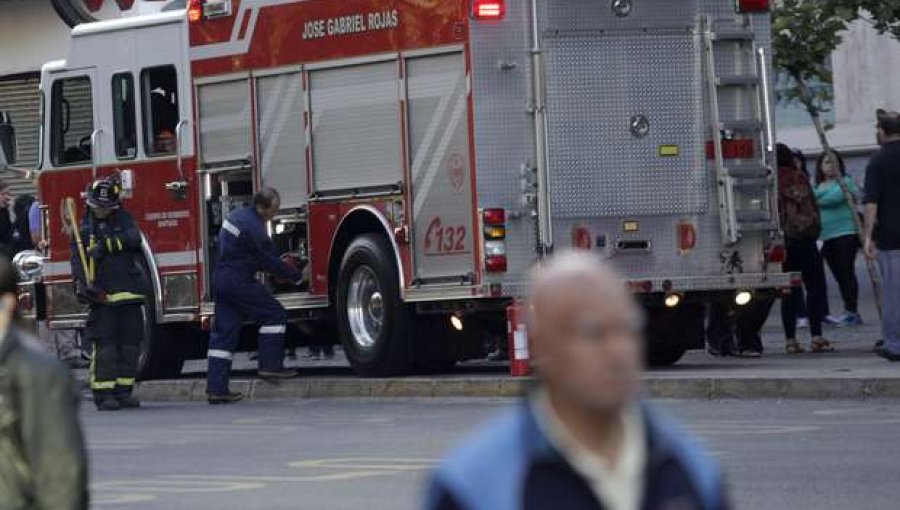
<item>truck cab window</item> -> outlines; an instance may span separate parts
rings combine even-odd
[[[62,166],[90,162],[92,158],[91,136],[94,130],[91,83],[89,77],[76,77],[59,80],[53,84],[52,91],[51,145],[52,161],[55,166]]]
[[[120,159],[133,159],[137,154],[137,137],[134,86],[134,79],[130,73],[120,73],[113,76],[112,81],[112,99],[116,157]]]
[[[176,127],[179,121],[179,113],[176,70],[173,65],[143,70],[141,79],[144,110],[145,144],[147,154],[152,156],[169,155],[174,154],[176,150]]]

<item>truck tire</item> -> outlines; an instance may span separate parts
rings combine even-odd
[[[400,298],[398,271],[385,238],[375,234],[364,234],[355,239],[348,247],[343,257],[338,274],[336,290],[336,309],[338,334],[354,373],[364,377],[376,377],[407,374],[410,370],[412,358],[410,349],[409,326],[409,312]]]
[[[688,343],[685,330],[679,316],[682,310],[673,310],[662,308],[651,308],[647,310],[646,345],[645,356],[648,367],[662,367],[671,366],[678,362],[686,352]]]
[[[143,324],[143,331],[138,362],[138,380],[168,379],[180,377],[185,359],[184,350],[187,328],[174,325],[156,325],[155,320],[155,305],[148,301],[142,306]]]

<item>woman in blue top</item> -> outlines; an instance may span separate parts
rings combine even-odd
[[[842,180],[853,196],[858,196],[859,190],[852,177],[846,175],[844,162],[840,154],[834,151],[827,151],[819,158],[817,162],[815,196],[821,212],[821,238],[824,242],[822,253],[838,284],[844,303],[845,313],[834,321],[839,325],[850,326],[862,324],[858,309],[858,282],[855,270],[855,262],[860,243],[854,217],[856,211],[847,200],[838,181]]]

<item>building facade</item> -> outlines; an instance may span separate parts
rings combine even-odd
[[[845,156],[849,171],[861,182],[868,158],[877,147],[875,136],[875,110],[879,108],[896,111],[900,110],[900,42],[888,35],[880,35],[867,22],[855,22],[843,36],[843,42],[832,55],[831,64],[834,75],[833,91],[834,97],[833,110],[826,116],[835,126],[827,134],[830,144]],[[796,105],[779,104],[776,110],[779,139],[790,146],[801,149],[806,153],[816,157],[821,151],[821,145],[808,115]]]

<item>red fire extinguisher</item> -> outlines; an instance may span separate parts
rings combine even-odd
[[[530,375],[531,371],[527,328],[523,306],[518,302],[507,307],[508,331],[508,349],[510,361],[510,375],[514,377],[521,377]]]

